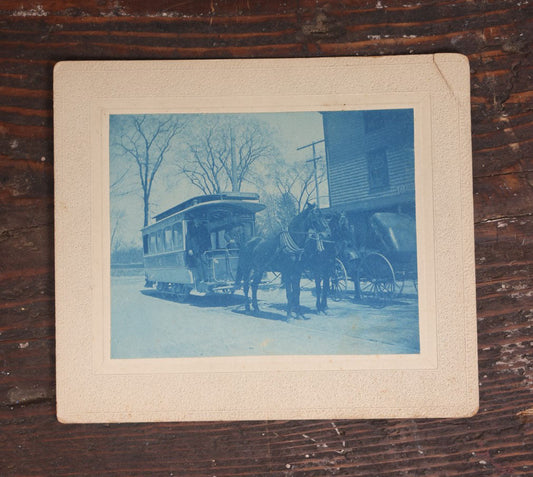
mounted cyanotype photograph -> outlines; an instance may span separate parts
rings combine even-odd
[[[381,109],[348,111],[210,114],[113,114],[109,116],[111,313],[111,358],[157,358],[266,355],[293,355],[418,354],[419,348],[414,156],[414,109]]]
[[[291,60],[253,60],[64,62],[56,65],[54,89],[55,126],[56,318],[58,417],[61,422],[134,422],[138,421],[430,417],[466,417],[476,412],[478,402],[468,61],[459,54],[369,58],[322,58]]]

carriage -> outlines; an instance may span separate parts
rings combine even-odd
[[[407,281],[411,281],[415,292],[418,286],[417,275],[416,226],[415,219],[406,214],[387,212],[376,212],[368,218],[368,235],[365,243],[352,252],[350,256],[346,254],[337,258],[335,272],[332,281],[333,298],[340,298],[347,289],[348,277],[354,281],[354,289],[356,298],[376,305],[385,305],[403,292]]]
[[[192,291],[201,294],[232,291],[239,258],[239,248],[243,243],[254,235],[255,214],[266,207],[259,202],[259,196],[254,193],[228,192],[226,193],[200,196],[192,198],[155,216],[155,223],[142,228],[143,246],[143,257],[146,287],[155,287],[159,292],[173,296],[178,301],[184,301]]]

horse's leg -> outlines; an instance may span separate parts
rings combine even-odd
[[[258,287],[262,277],[262,273],[254,271],[254,272],[252,280],[252,304],[253,310],[256,312],[260,312],[258,304],[257,295]]]
[[[239,289],[243,280],[243,272],[241,264],[239,262],[236,274],[236,276],[233,287],[232,286],[231,292],[233,293]],[[244,284],[243,282],[243,286],[244,288]]]
[[[292,306],[293,308],[292,299],[292,289],[291,291],[292,286],[291,281],[289,276],[286,276],[289,274],[282,273],[282,280],[284,284],[286,293],[287,305],[287,318],[291,318],[292,316]]]
[[[323,278],[323,296],[322,309],[325,313],[328,308],[328,304],[327,302],[330,289],[330,274],[326,273],[324,277]]]
[[[250,313],[250,301],[249,296],[250,278],[250,274],[248,273],[243,275],[243,282],[242,280],[243,287],[243,291],[245,298],[245,309],[246,313]]]
[[[321,299],[320,301],[321,295],[321,279],[319,275],[320,274],[315,273],[314,276],[315,284],[316,304],[316,308],[318,312],[320,312],[321,306]]]
[[[301,274],[297,271],[291,278],[292,285],[293,289],[293,304],[295,311],[296,315],[301,318],[305,318],[303,314],[300,307],[300,284]]]

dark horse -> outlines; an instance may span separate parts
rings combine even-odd
[[[248,293],[251,280],[252,296],[252,307],[255,312],[259,312],[257,297],[257,290],[264,273],[268,271],[280,272],[283,283],[285,287],[287,299],[287,317],[291,317],[293,312],[299,317],[303,317],[300,308],[300,281],[304,264],[304,253],[310,247],[309,243],[314,241],[309,238],[310,231],[315,230],[321,232],[324,226],[319,209],[312,204],[308,204],[304,210],[292,220],[287,230],[268,238],[255,237],[245,244],[240,252],[239,262],[235,284],[236,290],[239,286],[242,279],[245,302],[246,312],[250,311]]]
[[[353,235],[350,230],[350,225],[347,217],[344,212],[335,212],[332,216],[329,222],[332,239],[335,244],[336,254],[337,258],[341,261],[346,269],[348,276],[354,281],[354,300],[358,301],[361,297],[358,274],[358,270],[360,259],[357,249],[353,241]]]
[[[310,236],[314,236],[318,242],[318,246],[314,246],[312,241],[307,244],[304,256],[305,268],[315,281],[316,299],[316,307],[318,312],[326,313],[328,306],[327,300],[330,293],[330,285],[335,276],[337,258],[345,265],[353,275],[357,256],[351,240],[350,228],[348,220],[344,212],[333,212],[322,218],[324,225],[321,232],[311,231]],[[356,294],[359,289],[356,283]]]
[[[327,302],[328,296],[330,292],[330,280],[334,273],[336,256],[337,254],[336,245],[330,224],[322,214],[317,220],[319,227],[315,229],[310,229],[304,246],[303,260],[305,269],[315,282],[316,307],[317,311],[325,313],[328,307]]]

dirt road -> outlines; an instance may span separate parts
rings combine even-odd
[[[285,314],[285,293],[278,285],[266,290],[259,290],[261,313],[253,315],[244,314],[244,298],[241,291],[234,295],[190,296],[186,303],[178,303],[151,290],[143,288],[144,280],[138,277],[112,277],[112,358],[121,358],[230,356],[312,354],[366,354],[419,353],[418,312],[416,294],[402,296],[385,308],[376,309],[366,305],[353,303],[348,297],[340,301],[330,301],[327,315],[315,313],[311,282],[303,280],[301,300],[306,319],[287,321]]]

